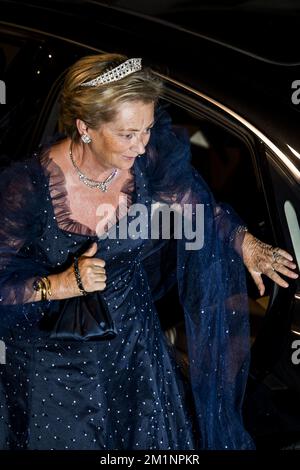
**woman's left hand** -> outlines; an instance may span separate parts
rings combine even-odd
[[[248,232],[246,232],[242,246],[242,254],[244,263],[251,275],[262,297],[266,289],[261,276],[263,274],[267,276],[280,286],[285,288],[290,285],[279,275],[279,273],[293,279],[297,278],[299,275],[292,271],[297,267],[293,260],[292,256],[284,250],[279,248],[275,248],[270,245],[264,243],[252,235]]]

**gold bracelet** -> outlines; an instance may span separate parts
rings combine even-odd
[[[49,298],[52,294],[51,289],[51,285],[50,281],[47,277],[43,277],[34,281],[33,285],[33,289],[37,292],[40,292],[41,294],[41,301],[43,301],[48,300],[48,296]]]
[[[48,300],[49,296],[50,298],[52,294],[51,287],[51,283],[49,278],[47,277],[42,277],[41,279],[44,283],[46,287],[46,296]]]

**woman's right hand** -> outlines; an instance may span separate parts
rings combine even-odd
[[[106,280],[105,261],[94,257],[97,251],[97,244],[93,243],[78,259],[78,266],[81,279],[84,290],[87,292],[101,291],[105,289],[106,285]],[[74,271],[74,267],[72,264],[68,269],[61,273],[48,276],[51,283],[52,296],[51,297],[53,300],[73,297],[81,295],[80,291],[77,284]]]
[[[101,259],[93,257],[97,251],[97,244],[93,243],[91,247],[82,254],[78,260],[78,266],[81,279],[84,290],[87,292],[101,291],[105,289],[106,285],[106,280],[105,261]],[[78,291],[78,285],[77,288]]]

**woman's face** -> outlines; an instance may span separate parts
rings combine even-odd
[[[154,102],[146,103],[141,101],[123,102],[118,106],[116,115],[114,120],[103,124],[96,130],[88,129],[88,133],[93,141],[89,145],[91,151],[96,159],[106,168],[117,168],[122,170],[126,170],[131,168],[137,156],[143,154],[150,137],[151,128],[154,123]]]

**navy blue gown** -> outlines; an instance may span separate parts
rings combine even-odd
[[[252,442],[242,424],[241,407],[247,373],[249,353],[245,281],[237,240],[241,233],[239,220],[232,211],[216,206],[207,187],[190,165],[188,143],[173,132],[168,116],[163,113],[158,119],[146,154],[135,162],[133,169],[134,186],[130,191],[131,203],[150,205],[153,201],[172,202],[176,201],[203,202],[206,212],[205,245],[201,250],[187,251],[183,240],[176,240],[169,252],[175,259],[170,272],[166,271],[167,256],[162,263],[162,253],[171,242],[160,239],[104,237],[99,239],[87,228],[72,220],[65,204],[61,204],[64,194],[61,186],[51,187],[49,175],[50,167],[47,151],[25,162],[13,165],[1,175],[0,281],[1,305],[0,339],[6,344],[6,364],[0,365],[0,449],[95,449],[99,450],[118,449],[243,449],[252,447]],[[60,301],[25,303],[32,290],[32,278],[62,271],[72,263],[73,256],[82,253],[94,240],[99,244],[97,255],[106,261],[107,288],[100,294],[112,320],[115,336],[81,341],[75,338],[63,339],[50,337],[60,306]],[[189,385],[185,382],[161,327],[153,301],[174,282],[178,282],[178,289],[185,316],[189,352],[190,372]],[[121,223],[129,224],[135,217],[129,213],[108,230],[117,230]],[[65,229],[60,223],[61,219],[66,222]]]

